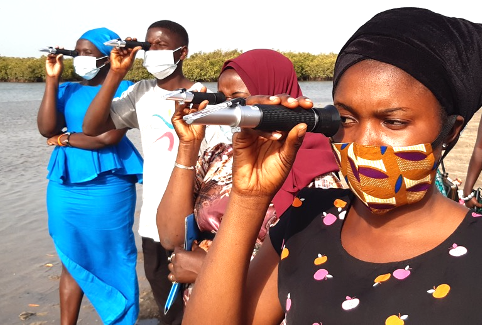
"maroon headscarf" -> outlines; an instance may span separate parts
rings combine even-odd
[[[225,61],[221,73],[227,69],[233,69],[238,73],[248,89],[251,95],[274,95],[286,93],[295,98],[303,95],[297,80],[297,76],[292,63],[288,58],[276,51],[264,49],[256,49],[248,51],[233,59]],[[291,205],[298,191],[307,186],[315,177],[326,173],[338,171],[338,166],[336,162],[328,138],[321,134],[307,133],[299,150],[292,168],[282,187],[275,196],[273,201],[278,217]]]

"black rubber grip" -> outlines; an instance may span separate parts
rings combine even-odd
[[[202,101],[207,100],[210,102],[208,103],[212,105],[214,104],[218,104],[226,101],[226,98],[224,94],[220,92],[215,93],[197,92],[192,92],[193,96],[191,103],[196,104],[200,104]]]
[[[277,130],[282,131],[288,131],[298,124],[303,123],[307,124],[307,131],[312,132],[321,133],[328,137],[332,136],[337,132],[340,125],[340,117],[337,109],[333,106],[329,105],[324,108],[318,108],[306,109],[300,108],[290,109],[280,105],[256,105],[262,113],[262,117],[259,124],[254,129],[269,131],[273,131]]]
[[[74,57],[78,56],[78,55],[77,51],[73,50],[59,49],[55,49],[54,55],[55,54],[62,54],[68,56]]]
[[[273,130],[286,131],[290,130],[299,123],[306,123],[308,126],[308,131],[314,128],[316,124],[316,118],[315,113],[311,110],[307,110],[300,108],[290,109],[280,105],[256,105],[262,113],[262,117],[256,129],[267,131],[275,131]]]
[[[148,51],[150,48],[151,44],[148,42],[131,41],[127,41],[126,39],[125,43],[125,47],[130,48],[134,48],[138,46],[141,46],[143,50]]]

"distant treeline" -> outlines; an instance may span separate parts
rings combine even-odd
[[[199,52],[191,55],[184,62],[184,75],[191,80],[203,82],[216,82],[223,63],[227,60],[237,56],[243,52],[239,50],[227,51],[216,50],[208,53]],[[316,55],[304,52],[281,52],[292,61],[299,80],[309,81],[332,80],[334,65],[337,55],[333,53]],[[45,56],[38,58],[26,58],[4,57],[0,56],[0,82],[45,82]],[[153,78],[142,65],[143,59],[136,59],[133,68],[130,70],[125,79],[130,80],[135,82],[144,79],[149,79]],[[64,60],[64,70],[62,76],[62,81],[80,81],[81,79],[75,74],[71,58],[66,57]]]

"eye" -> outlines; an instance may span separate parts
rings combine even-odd
[[[351,116],[343,115],[340,116],[341,123],[344,127],[349,126],[355,124],[357,122],[356,119]]]
[[[383,121],[383,124],[387,127],[391,129],[401,129],[405,128],[408,124],[408,122],[403,120],[397,119],[388,119]]]

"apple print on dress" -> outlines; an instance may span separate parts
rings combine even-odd
[[[306,198],[301,198],[295,197],[292,204],[293,207],[299,207],[303,204],[302,203],[305,199]]]
[[[477,218],[478,217],[482,217],[482,215],[474,212],[472,212],[472,217]]]
[[[360,301],[359,299],[354,297],[346,296],[346,300],[342,303],[342,308],[347,311],[355,308],[359,305]]]
[[[291,306],[291,302],[290,293],[288,293],[286,301],[286,312],[288,312],[290,310]]]
[[[401,280],[402,280],[406,278],[411,274],[409,265],[408,265],[403,269],[398,269],[393,272],[393,275],[396,279]]]
[[[327,280],[329,278],[333,278],[333,276],[329,274],[327,270],[325,269],[319,269],[314,275],[314,279],[318,281]]]
[[[314,259],[314,264],[316,265],[320,265],[326,262],[327,260],[327,256],[325,255],[318,254],[318,257]]]
[[[450,249],[449,247],[449,253],[451,256],[458,257],[465,255],[467,253],[467,249],[463,246],[458,246],[455,242]]]
[[[348,203],[340,199],[336,199],[334,202],[334,206],[340,209],[344,208],[347,204]]]
[[[375,287],[376,286],[383,282],[386,282],[389,278],[390,280],[391,274],[389,273],[385,274],[382,274],[378,276],[375,278],[373,286]]]
[[[336,216],[330,213],[323,212],[324,217],[323,219],[323,223],[328,226],[334,224],[332,223],[336,222],[337,218]]]
[[[343,211],[339,213],[339,219],[344,220],[345,216],[347,211]]]
[[[427,293],[428,293],[432,294],[434,298],[443,298],[448,295],[448,294],[450,291],[450,286],[447,284],[441,284],[436,287],[427,291]]]
[[[281,254],[281,260],[282,260],[289,256],[289,252],[288,248],[284,247]]]
[[[404,315],[400,316],[400,314],[398,315],[392,315],[387,318],[385,322],[385,325],[404,325],[404,319],[405,321],[408,317],[408,315]]]

